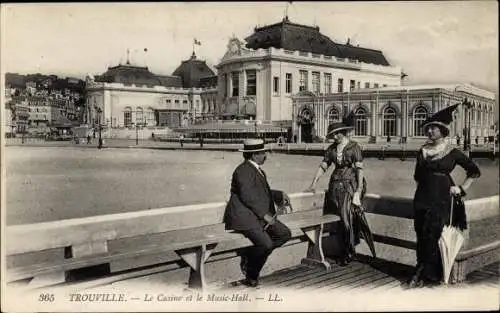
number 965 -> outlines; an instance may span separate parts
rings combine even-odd
[[[53,302],[54,300],[54,294],[51,294],[43,293],[39,295],[39,297],[38,301],[43,302]]]

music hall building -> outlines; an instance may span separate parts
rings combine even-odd
[[[354,111],[355,117],[355,124],[354,137],[356,141],[370,143],[386,141],[389,136],[392,142],[423,142],[426,138],[423,130],[420,126],[427,117],[444,108],[458,103],[462,103],[465,98],[471,103],[471,107],[459,106],[456,112],[456,117],[450,126],[451,130],[450,137],[454,140],[461,136],[463,142],[465,127],[468,127],[470,117],[471,137],[473,143],[477,136],[481,144],[486,136],[493,136],[495,131],[492,126],[495,122],[495,94],[468,84],[453,84],[451,85],[433,85],[386,87],[375,89],[354,89],[349,92],[330,94],[318,94],[311,92],[303,92],[293,97],[293,116],[292,131],[298,142],[311,142],[325,139],[328,125],[333,122],[341,120],[342,116]]]

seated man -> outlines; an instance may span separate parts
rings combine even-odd
[[[232,229],[241,233],[255,244],[246,250],[242,257],[241,268],[246,277],[243,283],[254,288],[258,285],[259,274],[267,259],[274,249],[281,246],[291,238],[291,233],[287,226],[276,220],[276,212],[275,203],[283,205],[289,204],[289,198],[284,192],[270,189],[265,173],[260,167],[266,161],[266,151],[263,140],[257,139],[251,139],[244,142],[243,156],[245,160],[235,169],[232,178],[230,199],[225,209],[224,220],[227,229]]]

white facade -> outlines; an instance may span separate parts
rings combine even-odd
[[[218,72],[218,97],[221,104],[221,113],[230,116],[246,115],[260,120],[271,121],[277,121],[292,120],[292,96],[304,90],[311,91],[317,94],[330,94],[355,88],[370,88],[386,86],[401,86],[401,68],[396,66],[384,66],[364,63],[357,61],[298,51],[290,51],[272,48],[254,50],[243,48],[243,43],[234,37],[228,44],[228,50],[217,66]],[[253,87],[252,77],[254,72],[256,77],[255,92],[249,86]],[[238,82],[238,88],[235,88],[234,82]]]
[[[450,137],[456,139],[463,138],[470,121],[471,138],[473,142],[478,138],[478,142],[483,142],[484,137],[493,136],[494,132],[493,125],[495,121],[495,95],[488,91],[466,84],[453,84],[451,85],[423,85],[392,87],[365,90],[359,89],[341,94],[321,95],[317,96],[311,93],[306,93],[295,96],[292,128],[298,142],[310,142],[316,137],[325,138],[327,130],[329,124],[340,121],[342,117],[352,112],[356,115],[354,137],[361,142],[374,142],[385,141],[388,136],[394,142],[401,142],[424,141],[426,137],[421,126],[423,121],[429,116],[436,112],[454,104],[461,103],[466,99],[472,104],[468,110],[461,105],[457,108],[455,119],[450,125]]]
[[[87,78],[87,105],[89,109],[86,122],[91,125],[99,124],[97,110],[101,109],[102,115],[100,122],[104,128],[131,128],[137,125],[150,127],[163,126],[178,127],[186,124],[190,116],[204,116],[213,113],[216,107],[214,100],[217,89],[185,88],[155,86],[151,87],[137,86],[133,84],[127,85],[120,83],[110,83],[96,82]]]

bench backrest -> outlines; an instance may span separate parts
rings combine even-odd
[[[98,242],[150,235],[217,224],[221,224],[226,202],[189,205],[131,212],[62,220],[32,224],[7,226],[6,231],[7,240],[6,251],[7,255],[19,254],[57,248],[83,245],[94,242]],[[323,194],[314,195],[310,193],[298,193],[290,195],[292,205],[295,211],[301,211],[310,209],[314,207],[323,207]]]

